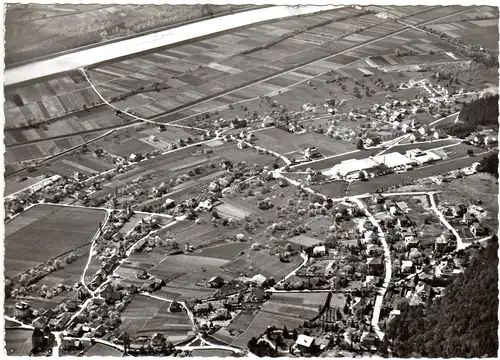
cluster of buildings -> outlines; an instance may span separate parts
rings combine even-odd
[[[325,176],[333,178],[340,178],[348,180],[356,180],[383,175],[390,172],[399,171],[406,171],[420,165],[429,164],[441,160],[441,157],[432,151],[423,151],[419,149],[413,149],[407,151],[405,155],[398,152],[394,152],[370,157],[362,159],[353,159],[345,160],[323,173]]]

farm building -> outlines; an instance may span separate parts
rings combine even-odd
[[[256,274],[258,275],[253,276],[251,280],[251,281],[255,283],[259,286],[261,286],[267,279],[264,275],[260,274]]]
[[[22,320],[30,316],[31,312],[31,308],[29,304],[25,302],[21,301],[16,303],[15,306],[14,312],[14,316],[19,319]]]
[[[312,337],[307,335],[301,334],[299,334],[295,343],[292,347],[293,350],[297,350],[301,352],[310,352],[312,348],[314,348],[316,344],[315,343],[315,338]]]
[[[216,288],[219,288],[223,286],[225,282],[224,279],[219,276],[213,276],[208,282],[209,286]]]
[[[406,155],[407,157],[415,161],[420,164],[425,164],[440,160],[442,158],[433,152],[429,151],[422,151],[418,149],[407,150]]]
[[[409,166],[415,162],[407,157],[397,152],[393,152],[387,154],[375,156],[371,159],[380,164],[383,164],[392,169],[396,168],[405,167]]]
[[[317,246],[313,248],[313,253],[314,255],[323,256],[326,254],[326,250],[325,246]]]

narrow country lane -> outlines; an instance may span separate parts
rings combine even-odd
[[[384,281],[380,291],[376,298],[375,305],[373,311],[372,324],[375,331],[379,339],[383,339],[384,335],[380,328],[379,323],[380,314],[384,297],[386,293],[388,287],[392,276],[392,265],[391,261],[390,250],[385,238],[385,235],[380,226],[378,222],[368,210],[364,203],[359,199],[357,198],[353,200],[365,213],[369,220],[373,225],[377,227],[380,241],[381,241],[384,251],[384,260],[385,268]]]

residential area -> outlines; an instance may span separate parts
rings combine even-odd
[[[439,346],[432,343],[440,309],[460,309],[449,295],[464,283],[463,293],[495,298],[489,286],[475,280],[492,276],[488,269],[497,244],[498,210],[498,86],[491,57],[498,52],[498,43],[492,46],[490,36],[467,35],[466,29],[497,30],[498,9],[488,6],[345,6],[292,8],[270,6],[268,14],[279,11],[283,15],[193,39],[96,63],[6,86],[5,225],[5,325],[6,355],[22,356],[329,357],[406,357],[495,356],[490,348],[499,339],[489,331],[482,350],[473,336],[460,348],[446,342],[464,335],[463,320]],[[208,15],[209,20],[190,20],[171,30],[263,10],[259,8],[229,9],[230,14]],[[467,320],[486,304],[464,297],[460,306],[468,306]],[[493,325],[469,320],[471,329]],[[492,300],[481,311],[497,313]],[[42,59],[27,64],[36,70]],[[427,334],[415,340],[419,330]]]

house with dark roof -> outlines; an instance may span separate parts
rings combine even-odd
[[[43,316],[40,316],[35,319],[34,319],[32,323],[33,327],[38,328],[43,328],[47,325],[48,321],[47,317]]]
[[[215,288],[219,288],[223,286],[225,282],[225,281],[222,277],[218,276],[215,276],[208,280],[208,285],[211,287]]]
[[[232,121],[231,120],[230,126],[232,129],[236,129],[243,128],[248,126],[247,121],[244,119],[236,119]]]
[[[149,342],[150,346],[154,348],[156,348],[164,346],[166,342],[166,339],[164,335],[159,333],[155,333],[151,338]]]
[[[368,258],[367,261],[367,266],[370,272],[375,275],[379,275],[383,270],[383,263],[381,258],[379,257],[375,257],[373,258]]]

